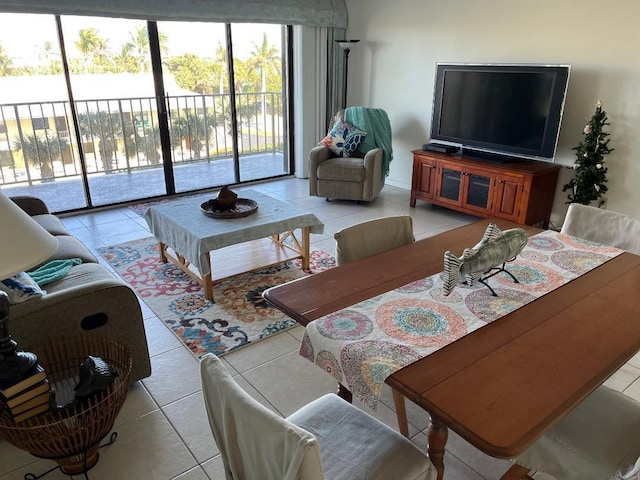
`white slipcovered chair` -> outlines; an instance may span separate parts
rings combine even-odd
[[[640,219],[615,212],[590,206],[575,203],[570,205],[561,232],[569,235],[615,247],[640,255]]]
[[[377,420],[333,394],[327,394],[312,402],[285,419],[260,404],[237,385],[219,358],[212,354],[205,354],[200,361],[202,388],[207,413],[215,440],[221,452],[227,480],[305,480],[338,479],[351,480],[424,479],[431,480],[436,478],[436,471],[426,456],[408,440]]]
[[[411,243],[415,241],[412,225],[412,218],[407,215],[384,217],[367,221],[344,228],[334,234],[336,242],[336,260],[338,265],[354,261],[375,254]]]
[[[640,403],[621,393],[602,385],[557,424],[515,459],[516,464],[503,476],[501,480],[514,480],[527,477],[530,470],[544,472],[558,479],[577,480],[600,480],[604,479],[627,480],[640,480]],[[640,254],[640,220],[620,213],[580,204],[570,204],[561,233],[623,249],[632,253]]]
[[[335,233],[334,238],[336,242],[336,260],[338,265],[350,262],[395,248],[409,244],[415,241],[412,225],[412,217],[404,215],[378,218],[347,227]],[[394,391],[394,400],[399,429],[404,436],[408,436],[408,424],[406,413],[404,397]]]
[[[621,393],[601,385],[557,424],[548,431],[515,459],[516,464],[503,476],[501,480],[513,480],[530,477],[526,476],[529,470],[543,472],[559,480],[640,480],[640,403]]]

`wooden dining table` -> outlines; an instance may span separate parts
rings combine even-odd
[[[444,476],[444,458],[448,429],[452,429],[481,451],[498,458],[514,458],[569,412],[635,354],[640,348],[640,255],[622,254],[516,310],[391,374],[386,380],[396,394],[402,395],[426,410],[432,419],[427,433],[429,456],[438,471],[438,479]],[[521,227],[533,235],[542,230],[497,219],[484,220],[276,287],[264,292],[265,299],[303,325],[331,313],[441,271],[444,251],[460,252],[480,239],[489,222],[495,223],[502,229]]]

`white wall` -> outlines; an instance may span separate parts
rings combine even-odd
[[[508,0],[346,0],[349,16],[347,37],[361,40],[349,57],[348,104],[385,108],[392,123],[394,157],[387,183],[410,189],[412,159],[410,151],[421,147],[429,138],[435,62],[571,63],[572,68],[556,160],[565,165],[572,165],[576,154],[571,150],[581,139],[584,126],[594,112],[596,100],[601,99],[610,121],[610,146],[616,150],[608,156],[608,203],[607,208],[640,217],[640,156],[640,112],[640,3],[636,0],[532,0],[525,2]],[[566,194],[561,187],[571,178],[572,171],[567,168],[561,170],[551,222],[560,225],[566,212]]]

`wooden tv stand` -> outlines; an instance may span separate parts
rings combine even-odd
[[[503,163],[477,159],[470,157],[419,150],[413,150],[413,167],[410,206],[415,207],[417,199],[480,217],[497,217],[528,225],[541,224],[544,228],[548,228],[558,175],[561,166],[547,162],[521,159],[516,159]]]

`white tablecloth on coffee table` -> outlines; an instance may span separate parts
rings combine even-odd
[[[300,228],[309,227],[311,233],[321,234],[324,230],[324,224],[313,214],[297,207],[252,190],[239,192],[239,197],[254,200],[259,204],[257,212],[246,217],[231,219],[218,219],[205,216],[201,211],[200,205],[205,201],[203,196],[188,198],[150,207],[144,216],[153,235],[161,242],[172,248],[198,269],[201,275],[206,275],[211,272],[206,258],[210,251],[232,245],[262,238]]]

